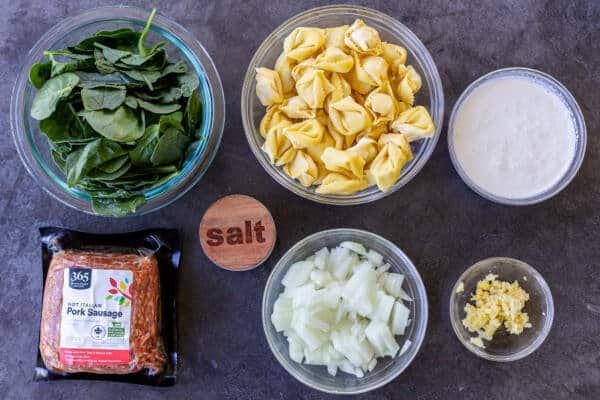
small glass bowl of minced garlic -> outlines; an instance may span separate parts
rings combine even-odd
[[[480,261],[468,268],[460,277],[452,289],[450,300],[450,313],[452,326],[460,342],[471,352],[485,359],[502,362],[513,361],[523,358],[535,351],[543,342],[551,329],[554,313],[552,294],[546,282],[534,268],[523,262],[512,258],[496,257]]]

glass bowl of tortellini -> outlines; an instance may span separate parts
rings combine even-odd
[[[304,12],[283,23],[261,44],[250,63],[244,81],[241,104],[244,129],[251,148],[259,162],[277,182],[298,195],[317,202],[336,205],[347,205],[367,203],[389,195],[408,183],[424,166],[434,149],[441,132],[444,106],[443,89],[437,68],[423,43],[404,25],[381,12],[358,6],[326,6]]]

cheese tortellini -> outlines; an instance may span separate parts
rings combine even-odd
[[[325,43],[326,38],[323,30],[316,28],[307,28],[301,27],[296,29],[284,40],[284,53],[286,57],[299,62],[305,60],[321,50]]]
[[[279,110],[285,114],[288,117],[292,119],[310,119],[315,118],[317,114],[315,109],[310,107],[308,103],[300,96],[294,96],[288,98],[279,106]]]
[[[291,161],[296,154],[296,150],[291,143],[283,133],[282,131],[282,127],[277,127],[270,130],[266,137],[262,148],[269,158],[272,164],[279,166],[284,165]]]
[[[355,67],[356,77],[360,82],[368,84],[370,87],[375,88],[381,86],[388,81],[388,65],[383,57],[375,56],[367,56],[362,58],[355,56],[356,69]],[[368,93],[359,93],[366,95]]]
[[[355,135],[369,127],[371,123],[370,118],[366,109],[355,101],[350,95],[338,101],[330,104],[329,109],[329,117],[333,125],[338,132],[345,136]]]
[[[309,187],[317,180],[319,172],[318,168],[315,162],[306,152],[299,150],[296,153],[294,158],[283,167],[284,171],[291,177],[298,180],[303,186]]]
[[[329,106],[332,102],[336,102],[352,94],[352,90],[350,84],[344,79],[342,75],[337,73],[333,73],[330,79],[333,89],[329,96],[326,99],[324,106],[326,112],[329,112]]]
[[[260,134],[265,139],[262,148],[272,164],[281,167],[284,173],[306,187],[315,187],[314,192],[325,195],[350,195],[374,185],[381,191],[390,190],[401,176],[403,167],[413,159],[411,142],[433,136],[435,129],[427,108],[415,104],[416,97],[422,85],[421,77],[415,68],[407,63],[407,50],[400,45],[382,41],[377,31],[358,18],[351,24],[322,29],[307,27],[296,28],[284,41],[282,53],[277,59],[273,68],[256,68],[256,93],[266,112],[260,123]]]
[[[282,53],[276,61],[274,69],[278,74],[280,78],[282,86],[283,93],[286,94],[293,92],[295,88],[295,81],[292,75],[292,71],[294,67],[294,62],[283,53]]]
[[[324,101],[328,94],[332,92],[334,88],[328,79],[325,71],[317,69],[310,69],[304,73],[300,79],[296,83],[296,88],[298,95],[304,99],[304,100],[311,108],[316,109],[323,108]]]
[[[269,106],[283,102],[283,91],[281,79],[279,75],[276,71],[266,68],[256,68],[256,92],[259,99],[264,106]]]
[[[405,65],[407,58],[407,51],[401,46],[385,42],[382,42],[382,53],[381,55],[393,70],[397,69],[399,65]]]
[[[279,106],[272,106],[267,108],[267,110],[261,121],[260,126],[260,133],[263,138],[266,138],[268,133],[272,128],[282,126],[282,125],[286,126],[292,124],[291,120],[281,111]]]
[[[332,147],[326,149],[321,156],[322,161],[323,161],[327,170],[335,172],[343,173],[346,175],[352,176],[359,178],[363,177],[363,171],[366,160],[361,157],[359,153],[348,150],[338,150]]]
[[[345,45],[357,53],[363,55],[379,55],[382,51],[382,43],[378,32],[374,28],[367,26],[362,20],[358,19],[348,28],[345,34]]]
[[[310,146],[318,145],[322,140],[325,133],[325,127],[316,119],[309,119],[288,126],[283,129],[283,133],[291,142],[294,148],[299,149],[303,149]]]
[[[349,195],[365,189],[368,187],[368,182],[366,178],[355,178],[339,173],[328,173],[321,183],[316,189],[316,193],[323,194],[345,195]]]
[[[400,65],[397,70],[396,79],[396,93],[400,100],[410,105],[414,105],[414,96],[419,90],[422,84],[421,77],[412,66],[408,66]]]
[[[336,47],[329,47],[314,60],[314,67],[330,72],[345,73],[350,71],[354,65],[354,61],[353,57],[345,53],[340,49]]]
[[[400,176],[402,168],[409,160],[409,158],[405,152],[393,143],[386,143],[380,151],[373,161],[370,168],[370,174],[380,190],[385,191],[394,185]]]
[[[418,106],[416,107],[410,108],[401,113],[396,120],[392,122],[391,127],[393,131],[405,134],[409,142],[430,137],[434,134],[434,125],[428,112],[423,106]]]
[[[339,27],[328,28],[324,29],[324,33],[326,38],[325,47],[327,48],[336,47],[345,51],[348,50],[345,44],[345,34],[349,27],[348,25],[338,26]]]

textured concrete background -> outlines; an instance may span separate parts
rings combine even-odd
[[[213,57],[224,83],[228,113],[221,150],[202,182],[175,204],[148,216],[120,221],[86,216],[59,204],[38,188],[17,157],[9,131],[9,94],[23,55],[45,31],[65,17],[101,4],[97,1],[0,0],[0,108],[2,112],[0,144],[0,259],[3,263],[0,285],[0,396],[5,399],[285,399],[321,399],[329,397],[307,388],[288,375],[271,354],[262,331],[259,314],[262,291],[271,268],[280,255],[302,237],[319,230],[343,226],[368,229],[392,240],[412,258],[424,279],[430,300],[430,320],[423,348],[410,367],[392,383],[363,397],[370,399],[600,399],[600,157],[600,2],[550,1],[430,1],[428,5],[402,0],[362,2],[402,21],[424,41],[437,64],[444,84],[448,112],[465,86],[480,75],[500,67],[523,66],[541,69],[558,78],[571,90],[583,109],[589,131],[588,150],[580,173],[566,191],[540,205],[518,208],[499,206],[478,197],[464,185],[451,166],[444,135],[426,168],[403,190],[373,204],[347,208],[332,208],[300,199],[276,184],[260,167],[250,151],[242,132],[239,97],[245,68],[260,42],[283,20],[323,2],[289,1],[200,1],[130,2],[148,8],[154,5],[195,34]],[[185,238],[179,297],[181,368],[180,382],[170,390],[84,381],[43,383],[31,383],[39,322],[41,275],[37,226],[62,225],[76,229],[112,232],[155,226],[179,227]],[[526,359],[508,364],[489,363],[470,354],[453,335],[447,311],[450,287],[466,266],[489,256],[510,256],[527,261],[544,275],[554,294],[556,313],[553,329],[542,347]],[[229,273],[214,267],[203,255],[196,239],[197,224],[204,210],[215,200],[231,192],[253,195],[269,206],[278,225],[279,242],[267,265],[248,273]]]

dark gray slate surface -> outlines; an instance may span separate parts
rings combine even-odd
[[[244,138],[239,109],[242,78],[253,52],[270,31],[292,15],[322,3],[295,1],[160,1],[160,12],[178,21],[198,37],[213,57],[223,80],[227,101],[228,115],[221,150],[204,179],[178,202],[152,215],[119,221],[83,215],[56,202],[35,185],[17,157],[8,129],[9,93],[22,56],[46,30],[63,18],[100,4],[96,1],[0,0],[0,108],[2,112],[0,144],[0,262],[0,396],[5,399],[285,399],[320,399],[330,397],[302,386],[281,368],[268,348],[260,322],[260,305],[263,287],[273,264],[285,250],[307,234],[336,226],[368,229],[392,240],[412,258],[424,278],[430,300],[430,320],[423,348],[410,367],[390,385],[363,397],[370,399],[600,399],[600,184],[600,113],[600,2],[501,2],[433,1],[426,6],[417,1],[372,1],[363,3],[394,16],[411,28],[426,44],[441,71],[448,111],[467,84],[482,74],[501,67],[522,66],[537,68],[556,76],[570,89],[582,107],[589,131],[588,152],[579,175],[564,192],[543,204],[519,209],[492,204],[468,190],[452,168],[444,136],[424,170],[403,190],[373,204],[348,208],[333,208],[300,199],[273,182],[254,159]],[[39,319],[41,276],[37,226],[62,225],[76,229],[109,232],[156,226],[177,226],[185,237],[179,297],[181,368],[180,382],[171,390],[95,382],[58,382],[43,384],[31,382]],[[463,269],[480,259],[497,255],[521,258],[542,272],[553,291],[556,308],[555,324],[545,344],[527,359],[509,364],[495,364],[478,359],[462,347],[452,332],[447,311],[450,287]],[[204,210],[215,200],[233,192],[255,196],[269,206],[278,225],[279,241],[267,265],[249,273],[229,273],[214,267],[202,253],[196,239],[197,225]],[[131,4],[151,6],[140,1]]]

